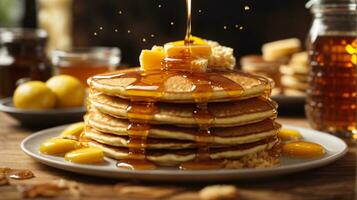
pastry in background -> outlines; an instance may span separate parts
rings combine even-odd
[[[280,78],[281,80],[279,68],[284,63],[280,61],[265,61],[261,55],[248,55],[241,58],[240,63],[243,71],[254,74],[263,76],[268,77],[273,80],[275,84],[273,89],[272,90],[272,95],[277,95],[281,93],[281,85]]]
[[[71,30],[72,24],[72,0],[37,0],[38,8],[38,17],[37,15],[39,27],[47,32],[49,36],[49,40],[47,46],[47,51],[49,55],[52,50],[58,49],[61,50],[69,50],[72,46]]]
[[[285,39],[272,42],[266,43],[262,46],[262,51],[264,60],[269,61],[280,61],[287,62],[293,54],[299,52],[301,49],[301,43],[299,39],[295,38],[288,38],[290,39]]]
[[[290,96],[304,96],[306,95],[306,91],[308,88],[308,71],[309,73],[308,57],[307,52],[301,52],[293,55],[288,65],[283,65],[280,67],[281,79],[281,83],[284,89],[284,94]]]
[[[308,87],[308,74],[309,70],[308,63],[308,57],[306,52],[301,52],[301,43],[299,39],[295,38],[291,38],[265,43],[262,47],[262,55],[249,55],[242,57],[241,61],[240,61],[243,71],[265,76],[272,79],[275,83],[275,86],[272,91],[272,95],[302,96],[305,96],[305,92]]]

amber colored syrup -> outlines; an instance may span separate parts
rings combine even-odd
[[[87,79],[90,77],[95,76],[93,75],[104,73],[109,71],[109,66],[103,65],[94,65],[90,63],[86,62],[74,62],[69,65],[63,66],[56,66],[57,70],[58,70],[58,74],[62,74],[69,75],[73,76],[77,78],[81,81],[83,85],[87,85]]]
[[[186,0],[186,4],[187,8],[186,7],[187,13],[187,24],[186,29],[185,44],[188,45],[192,42],[190,42],[191,40],[191,28],[192,20],[191,9],[192,3],[191,1],[193,0]]]
[[[356,60],[357,38],[352,36],[319,36],[312,44],[310,51],[310,61],[311,69],[309,77],[310,88],[308,94],[306,109],[307,116],[312,126],[317,129],[328,131],[335,133],[341,133],[356,132],[356,80],[357,76],[356,69],[357,65]]]
[[[15,179],[20,180],[33,178],[34,176],[33,172],[29,170],[21,170],[11,169],[7,171],[7,176],[12,179]]]

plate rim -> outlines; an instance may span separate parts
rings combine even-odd
[[[33,139],[46,134],[49,132],[59,129],[63,129],[68,126],[68,124],[42,130],[32,134],[25,138],[21,143],[21,148],[24,153],[38,161],[46,165],[61,169],[62,170],[75,172],[88,175],[88,173],[79,171],[80,170],[95,171],[101,173],[112,173],[121,174],[122,177],[118,176],[108,176],[113,178],[130,179],[136,178],[145,180],[145,177],[139,178],[137,176],[173,176],[177,177],[182,176],[189,176],[193,177],[202,176],[213,175],[215,176],[240,175],[248,173],[253,173],[261,174],[260,177],[272,176],[276,175],[270,175],[279,172],[276,176],[304,171],[326,165],[335,161],[344,156],[348,151],[348,146],[343,140],[333,135],[327,133],[292,125],[283,124],[283,127],[288,128],[296,128],[302,131],[312,131],[320,133],[327,137],[333,138],[343,145],[340,152],[326,157],[322,161],[321,159],[309,160],[307,165],[305,162],[269,168],[241,169],[230,169],[208,170],[189,170],[185,171],[181,170],[164,169],[156,170],[147,170],[143,171],[137,170],[116,170],[116,171],[108,169],[95,169],[95,165],[78,164],[69,162],[63,163],[65,162],[44,157],[37,153],[33,152],[26,148],[26,144]],[[93,176],[109,177],[105,175],[90,174]],[[157,178],[157,180],[165,180],[162,178]],[[111,159],[110,157],[105,159]],[[258,178],[255,175],[254,178]],[[244,177],[239,179],[245,179]],[[176,181],[175,179],[170,181]]]
[[[7,103],[12,102],[13,97],[9,97],[1,99],[0,100],[0,111],[7,113],[25,114],[38,115],[49,115],[66,114],[71,113],[69,114],[78,113],[82,113],[86,112],[86,108],[84,106],[71,108],[67,108],[47,109],[44,110],[40,109],[21,109],[11,106],[6,105]]]

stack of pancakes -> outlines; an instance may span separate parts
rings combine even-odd
[[[270,98],[271,82],[261,77],[236,71],[208,72],[202,72],[193,75],[192,72],[169,73],[161,72],[153,74],[143,72],[138,69],[129,69],[96,76],[89,79],[90,93],[88,100],[89,110],[85,118],[86,126],[84,136],[89,145],[102,149],[108,157],[112,157],[120,162],[127,162],[132,159],[143,159],[158,166],[174,166],[178,167],[190,162],[203,163],[209,160],[219,163],[220,168],[241,168],[270,167],[276,165],[279,161],[279,154],[276,147],[279,142],[277,135],[280,125],[275,122],[277,105]],[[205,105],[204,112],[198,110],[199,105]],[[140,158],[133,156],[139,152],[144,155]],[[135,132],[131,130],[133,126],[141,128]],[[139,144],[137,140],[137,134],[142,134]],[[136,137],[136,146],[132,143]],[[202,128],[207,131],[202,134]],[[139,147],[139,151],[133,149]]]
[[[308,69],[307,56],[306,52],[301,52],[301,42],[296,38],[290,38],[267,43],[262,46],[262,55],[249,55],[242,57],[241,62],[242,70],[246,72],[260,75],[268,77],[274,80],[275,86],[273,89],[273,95],[278,95],[280,94],[290,96],[304,96],[307,85],[307,77]]]
[[[272,90],[272,95],[277,95],[282,93],[281,76],[279,69],[280,65],[286,64],[285,61],[265,61],[262,55],[246,55],[248,56],[243,56],[240,61],[241,67],[242,70],[246,72],[271,78],[273,80],[275,84],[273,89]]]

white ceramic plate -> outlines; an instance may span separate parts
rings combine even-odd
[[[106,163],[101,165],[88,165],[71,163],[66,161],[61,157],[47,155],[41,154],[38,150],[41,143],[49,138],[57,136],[67,126],[62,126],[44,130],[36,133],[28,137],[22,142],[21,147],[24,152],[35,159],[44,164],[57,168],[82,174],[104,177],[123,179],[148,180],[165,181],[195,181],[249,179],[264,177],[277,176],[306,170],[323,166],[335,161],[343,156],[347,151],[347,146],[343,140],[329,134],[312,130],[302,128],[294,126],[284,125],[284,127],[297,130],[301,132],[305,140],[321,144],[326,150],[326,155],[318,159],[295,159],[284,157],[281,160],[281,165],[277,167],[265,169],[237,169],[233,170],[229,169],[211,170],[183,171],[172,169],[161,169],[141,171],[134,171],[117,169],[115,160],[105,157]]]

